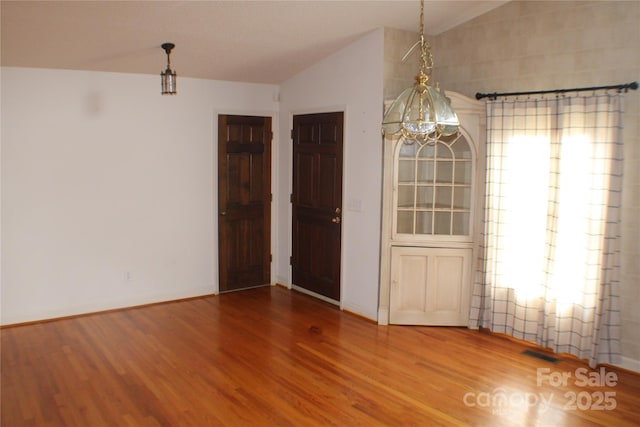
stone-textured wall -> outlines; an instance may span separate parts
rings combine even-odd
[[[640,80],[640,1],[577,1],[512,1],[477,18],[439,35],[431,38],[435,65],[433,76],[443,88],[472,97],[478,92],[498,92],[540,90],[617,84]],[[640,91],[631,91],[625,97],[624,132],[625,152],[623,198],[622,250],[623,356],[637,369],[640,364],[640,281]],[[385,99],[394,98],[399,91],[396,87],[403,78],[407,86],[405,66],[396,64],[417,36],[413,33],[392,30],[385,33]]]
[[[436,37],[433,43],[435,65],[434,76],[444,88],[472,96],[477,92],[493,92],[539,90],[616,84],[640,80],[640,2],[622,1],[595,2],[591,1],[570,2],[560,1],[514,1]],[[623,199],[622,250],[623,356],[640,361],[640,277],[640,98],[640,91],[631,91],[625,97],[624,133],[625,151]]]
[[[404,89],[411,86],[418,71],[419,50],[415,49],[405,62],[401,62],[403,57],[418,39],[418,32],[411,32],[389,28],[385,28],[384,39],[384,100],[386,101],[395,99]]]

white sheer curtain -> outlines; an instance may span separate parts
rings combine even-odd
[[[529,100],[496,100],[487,103],[487,170],[484,241],[473,293],[470,328],[482,327],[532,342],[560,353],[570,353],[589,361],[593,368],[599,363],[620,363],[619,266],[619,232],[622,178],[621,94],[598,95]]]

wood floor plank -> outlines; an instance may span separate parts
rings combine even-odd
[[[604,371],[618,375],[616,386],[577,384],[577,373],[600,373],[586,369],[586,364],[573,358],[562,358],[555,364],[522,354],[530,345],[464,328],[380,326],[310,297],[278,287],[270,287],[1,329],[1,425],[13,427],[32,426],[359,426],[636,426],[640,415],[640,375],[606,366]],[[540,378],[539,369],[553,376],[570,375],[563,384],[552,384],[549,377]]]

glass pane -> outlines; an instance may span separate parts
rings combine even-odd
[[[472,163],[468,161],[455,161],[455,184],[465,184],[470,185],[472,180]]]
[[[451,234],[451,213],[447,212],[435,212],[434,223],[434,234],[443,234],[447,235]]]
[[[415,158],[417,151],[418,146],[414,143],[415,144],[405,144],[403,143],[400,149],[399,157],[404,158]]]
[[[397,234],[449,235],[469,236],[470,230],[473,174],[472,149],[463,135],[457,134],[445,137],[433,145],[410,144],[401,146],[398,161],[397,210]]]
[[[451,184],[453,181],[453,162],[447,161],[438,161],[437,164],[436,178],[436,182],[440,183],[444,183]]]
[[[433,214],[430,212],[417,212],[416,230],[416,234],[432,234],[432,222]]]
[[[412,211],[398,211],[397,216],[397,233],[412,234],[413,232],[413,215],[414,215]]]
[[[415,160],[400,160],[398,167],[398,182],[415,182]]]
[[[464,137],[460,137],[457,141],[453,143],[451,147],[454,153],[455,159],[472,159],[472,153],[470,147],[468,143]]]
[[[420,151],[417,155],[421,158],[429,158],[433,159],[435,156],[435,145],[427,145],[429,144],[422,146]]]
[[[470,209],[471,205],[471,191],[469,187],[454,187],[454,206],[453,204],[454,209]]]
[[[403,208],[414,208],[414,186],[398,186],[398,207]]]
[[[455,212],[457,213],[453,213],[453,235],[469,235],[469,224],[470,214],[466,212],[462,213]]]
[[[436,146],[436,157],[440,159],[449,159],[453,158],[453,155],[451,149],[446,145],[442,143],[438,143]]]
[[[417,181],[424,183],[429,182],[433,182],[434,178],[434,162],[429,160],[419,160],[418,163],[418,176]]]
[[[453,134],[451,135],[441,136],[439,140],[445,143],[450,146],[458,139],[461,138],[465,138],[460,134]]]
[[[426,186],[421,186],[417,188],[417,207],[424,209],[429,209],[433,207],[433,187],[429,186],[425,187]]]
[[[451,209],[452,195],[452,187],[436,187],[436,204],[435,208],[447,209]]]

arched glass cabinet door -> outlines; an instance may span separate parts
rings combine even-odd
[[[448,236],[455,240],[466,237],[471,238],[474,160],[473,150],[463,133],[447,137],[443,137],[434,143],[421,145],[401,143],[396,154],[396,166],[395,228],[394,233],[398,238],[413,236],[419,237],[436,236],[443,237]]]

